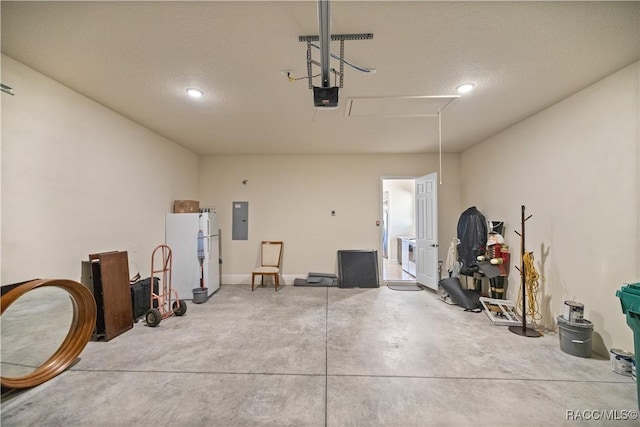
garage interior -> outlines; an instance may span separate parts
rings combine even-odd
[[[60,278],[81,282],[82,264],[92,254],[126,250],[129,276],[150,277],[152,250],[165,242],[165,221],[176,200],[193,200],[216,213],[220,231],[220,289],[199,305],[183,294],[189,306],[185,316],[166,318],[155,329],[138,320],[129,330],[105,342],[90,340],[75,363],[57,377],[28,390],[2,392],[2,425],[420,425],[573,425],[587,410],[637,411],[636,382],[611,370],[610,349],[634,350],[634,338],[615,294],[624,284],[640,282],[640,2],[530,2],[330,1],[330,35],[372,35],[331,40],[328,79],[323,83],[321,49],[308,44],[305,37],[319,35],[319,1],[252,2],[1,2],[1,284],[6,285],[37,278]],[[491,323],[486,316],[444,303],[436,291],[402,292],[391,290],[382,279],[379,288],[297,287],[293,281],[315,271],[337,273],[338,250],[376,250],[382,266],[383,179],[415,179],[437,173],[437,257],[444,262],[461,213],[474,205],[490,220],[501,219],[512,255],[506,299],[518,299],[518,252],[521,205],[533,216],[527,224],[527,246],[544,281],[539,292],[541,338],[523,338]],[[571,356],[560,350],[557,319],[567,300],[584,303],[584,317],[593,323],[593,354],[588,358]],[[268,283],[251,292],[251,273],[260,263],[260,241],[284,241],[279,290]],[[39,314],[26,338],[56,342],[53,315]],[[312,86],[339,86],[337,107],[315,106]],[[247,239],[233,237],[233,208],[240,202],[248,207]],[[598,420],[600,425],[635,425],[636,419]],[[455,88],[473,82],[473,91],[460,94]],[[199,99],[188,96],[187,89],[201,90]]]

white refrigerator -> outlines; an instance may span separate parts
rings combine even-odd
[[[165,228],[165,242],[172,250],[172,288],[176,290],[180,299],[189,300],[193,299],[193,288],[200,288],[201,274],[204,281],[204,287],[208,289],[207,297],[216,291],[220,286],[219,241],[219,229],[215,212],[205,212],[195,213],[187,213],[167,214]],[[201,271],[201,266],[198,251],[199,247],[198,238],[200,230],[202,233],[202,242],[199,249],[204,249],[204,257]]]

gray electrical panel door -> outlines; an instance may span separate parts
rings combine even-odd
[[[244,201],[233,201],[232,220],[232,240],[248,240],[248,202]]]

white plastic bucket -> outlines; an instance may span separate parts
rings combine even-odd
[[[610,358],[611,368],[613,372],[626,376],[632,376],[633,359],[634,355],[632,353],[619,349],[610,349]]]

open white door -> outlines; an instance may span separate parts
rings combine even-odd
[[[437,195],[437,172],[421,177],[415,179],[416,197],[416,245],[415,249],[416,265],[416,282],[437,291],[438,287],[438,270]]]

